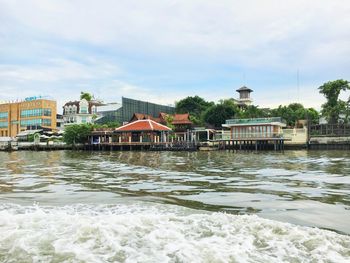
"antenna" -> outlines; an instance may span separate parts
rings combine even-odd
[[[297,98],[299,104],[300,102],[300,88],[299,73],[299,67],[297,70]]]

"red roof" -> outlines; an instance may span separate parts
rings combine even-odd
[[[129,122],[133,122],[137,120],[141,120],[150,119],[156,122],[160,123],[162,122],[160,118],[156,118],[150,115],[141,113],[134,113],[132,117]]]
[[[192,124],[192,123],[189,119],[189,114],[187,113],[185,114],[175,114],[173,119],[172,124]]]
[[[144,120],[139,120],[126,124],[114,130],[117,131],[171,131],[171,129],[170,128],[166,126],[156,122],[150,119],[146,119]]]

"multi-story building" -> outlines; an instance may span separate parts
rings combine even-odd
[[[56,101],[33,97],[29,98],[26,98],[25,101],[8,103],[0,104],[0,136],[5,137],[14,137],[22,131],[29,129],[49,129],[53,130],[56,129],[56,118],[57,106]]]
[[[97,116],[97,107],[105,105],[101,103],[96,101],[88,101],[85,99],[83,99],[79,101],[71,101],[66,103],[63,107],[63,115],[64,125],[75,124],[77,124],[92,123]]]

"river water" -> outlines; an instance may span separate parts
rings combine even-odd
[[[54,152],[0,152],[0,262],[283,262],[350,262],[350,151],[287,151],[283,153],[267,152],[257,153],[208,152],[86,152],[58,151]]]

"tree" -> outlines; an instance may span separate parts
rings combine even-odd
[[[325,116],[329,123],[338,123],[339,118],[339,114],[347,112],[346,111],[346,102],[343,101],[339,99],[340,92],[343,91],[350,89],[349,82],[349,81],[341,79],[338,79],[338,80],[326,82],[321,86],[319,88],[319,92],[325,96],[327,100],[327,102],[322,105],[322,115]]]
[[[88,138],[88,136],[91,132],[93,128],[93,126],[89,124],[74,124],[65,127],[63,139],[66,143],[70,145],[74,145],[78,143],[86,143]]]
[[[172,129],[173,131],[175,128],[176,127],[172,124],[174,117],[174,116],[170,114],[166,114],[165,116],[166,126]]]
[[[257,118],[268,117],[268,115],[267,111],[262,109],[258,108],[258,106],[250,105],[246,107],[241,109],[238,114],[239,117],[242,118]]]
[[[281,117],[281,118],[285,120],[288,126],[295,126],[297,121],[300,120],[309,120],[313,122],[317,122],[319,118],[319,114],[316,110],[312,108],[306,109],[302,104],[298,103],[292,103],[287,106],[283,106],[281,105],[277,108],[271,110],[271,116]]]
[[[204,121],[209,124],[213,125],[213,126],[218,128],[222,126],[222,124],[224,124],[227,119],[230,119],[234,117],[237,111],[237,107],[233,104],[232,104],[228,101],[222,101],[218,104],[210,106],[204,113],[203,116]]]
[[[176,113],[188,113],[197,119],[201,120],[202,115],[210,106],[214,105],[214,103],[205,101],[204,99],[198,96],[193,96],[195,97],[185,97],[187,98],[181,100],[176,103]]]
[[[81,100],[84,99],[88,101],[91,101],[93,99],[93,95],[87,92],[83,92],[82,90],[80,97]]]

